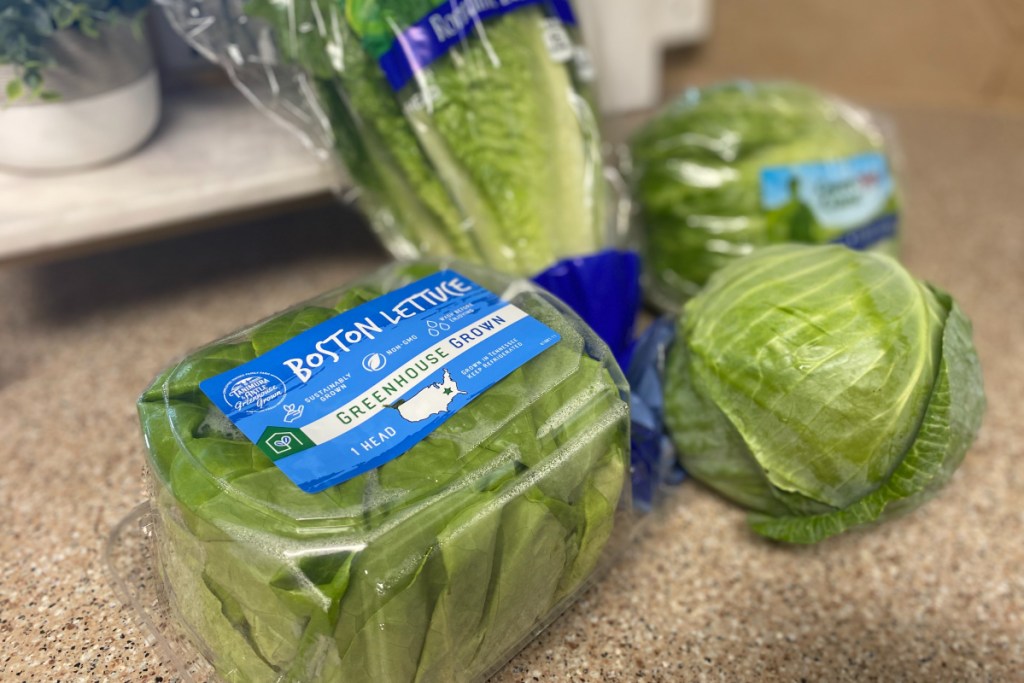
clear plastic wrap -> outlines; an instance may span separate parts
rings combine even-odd
[[[604,173],[600,138],[591,87],[593,77],[569,0],[185,0],[160,0],[176,28],[200,51],[223,66],[246,95],[299,134],[325,159],[340,160],[358,186],[361,203],[386,245],[399,258],[454,257],[513,274],[531,276],[565,258],[592,254],[617,243],[615,198]]]
[[[315,495],[301,491],[199,391],[199,382],[234,368],[338,312],[347,310],[438,271],[436,264],[393,265],[361,282],[327,294],[195,352],[161,375],[138,402],[149,454],[157,554],[171,608],[224,681],[480,681],[503,664],[567,605],[627,539],[633,522],[630,485],[628,388],[606,346],[561,303],[534,285],[465,265],[451,266],[558,333],[562,339],[478,396],[400,457]]]
[[[630,176],[643,255],[645,288],[648,299],[662,310],[674,311],[701,290],[713,272],[763,246],[784,242],[833,243],[896,254],[903,203],[895,173],[892,142],[876,119],[863,110],[801,84],[781,82],[733,82],[688,90],[637,133],[631,142]]]

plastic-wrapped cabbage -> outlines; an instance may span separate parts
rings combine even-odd
[[[606,222],[608,196],[587,66],[570,0],[160,0],[185,38],[227,69],[242,90],[303,135],[310,145],[342,162],[361,190],[361,202],[388,247],[401,259],[419,256],[454,257],[518,275],[533,275],[564,258],[590,254],[611,245],[612,237]]]
[[[363,282],[326,295],[194,353],[159,377],[140,399],[139,410],[149,450],[158,523],[157,550],[171,605],[223,678],[229,681],[478,681],[503,663],[576,595],[629,525],[627,390],[620,371],[605,346],[560,303],[537,288],[462,266],[457,269],[556,331],[562,339],[467,404],[401,457],[314,495],[301,491],[206,398],[198,383],[243,364],[333,316],[437,271],[428,266],[392,266]]]
[[[637,133],[632,141],[632,185],[644,247],[645,283],[650,301],[665,309],[674,311],[683,300],[696,294],[716,270],[760,247],[780,243],[841,243],[854,248],[896,253],[900,200],[885,142],[877,125],[865,112],[799,84],[735,82],[688,91]]]
[[[751,511],[750,524],[756,532],[776,540],[809,544],[919,505],[949,480],[976,436],[985,408],[982,377],[967,318],[948,294],[915,279],[891,257],[830,246],[780,245],[731,264],[712,277],[706,289],[686,304],[667,361],[666,420],[685,469],[694,477]]]

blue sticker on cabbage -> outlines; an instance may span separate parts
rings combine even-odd
[[[868,152],[835,160],[817,161],[767,167],[761,170],[761,198],[775,242],[789,241],[803,243],[835,243],[858,249],[867,249],[879,243],[896,238],[899,218],[899,207],[888,159],[881,152]]]

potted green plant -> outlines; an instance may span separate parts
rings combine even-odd
[[[122,155],[138,147],[153,131],[159,118],[160,93],[151,50],[146,38],[143,21],[149,0],[1,0],[0,5],[0,166],[32,170],[64,169],[99,163]]]

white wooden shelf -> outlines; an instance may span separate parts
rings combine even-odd
[[[84,247],[90,243],[133,238],[173,226],[225,218],[236,213],[321,195],[330,189],[331,173],[297,138],[276,124],[230,87],[202,87],[174,93],[165,98],[162,121],[154,137],[135,154],[111,165],[59,175],[22,175],[0,169],[0,261],[44,257],[49,253]]]

